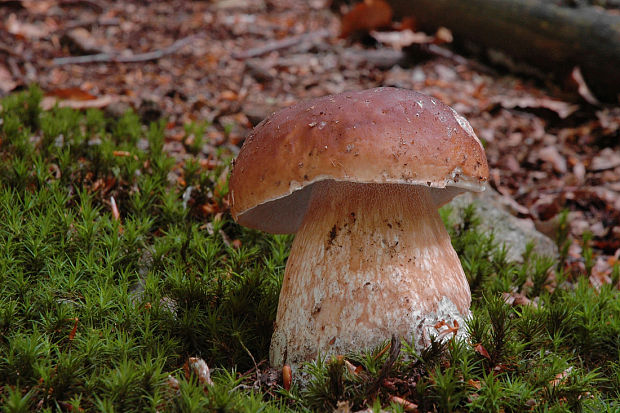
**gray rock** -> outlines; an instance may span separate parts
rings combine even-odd
[[[540,255],[557,258],[559,254],[555,242],[545,235],[536,230],[533,222],[528,219],[520,219],[510,213],[510,203],[500,194],[487,186],[486,192],[478,193],[466,193],[456,197],[447,205],[452,211],[452,217],[456,219],[460,216],[461,211],[473,203],[477,215],[480,219],[480,231],[493,233],[497,242],[507,246],[507,257],[509,261],[522,262],[522,256],[525,251],[527,243],[531,241],[535,244],[533,253]]]

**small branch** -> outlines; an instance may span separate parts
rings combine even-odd
[[[487,66],[472,60],[466,58],[443,47],[433,44],[425,45],[428,52],[437,56],[445,58],[451,60],[457,64],[467,66],[470,68],[486,74],[495,74],[496,72],[492,69]]]
[[[287,48],[306,42],[315,42],[331,35],[328,29],[322,29],[317,31],[306,33],[299,35],[290,37],[276,41],[267,43],[261,46],[247,50],[243,52],[231,54],[233,58],[242,60],[259,56],[275,51]]]
[[[260,372],[258,368],[258,366],[255,359],[250,351],[245,345],[241,339],[240,335],[237,335],[237,338],[242,347],[248,354],[253,362],[256,373],[256,382],[254,383],[254,387],[259,386],[260,386]]]
[[[181,48],[195,40],[197,36],[193,35],[179,40],[165,48],[149,52],[127,56],[117,55],[119,54],[103,53],[95,54],[91,55],[56,58],[51,61],[53,65],[79,64],[100,63],[108,63],[112,62],[117,63],[132,63],[143,62],[152,60],[156,60],[165,56],[176,52]]]

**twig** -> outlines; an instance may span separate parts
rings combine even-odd
[[[435,44],[425,44],[420,46],[428,52],[428,53],[451,60],[457,64],[467,66],[482,73],[489,74],[495,74],[496,72],[491,68],[485,65],[467,58],[463,57],[463,56],[453,52],[450,50]]]
[[[260,372],[258,368],[258,366],[255,359],[250,351],[245,345],[241,339],[240,335],[237,335],[237,338],[242,347],[248,354],[253,362],[255,370],[256,370],[256,381],[254,384],[255,387],[260,386]]]
[[[98,63],[107,63],[111,62],[120,63],[134,63],[155,60],[170,54],[174,53],[184,46],[194,41],[197,37],[196,34],[176,41],[168,47],[154,51],[126,56],[122,56],[118,54],[102,53],[90,55],[56,58],[51,61],[53,65],[79,64]]]
[[[236,59],[245,59],[260,56],[275,51],[287,48],[306,42],[315,42],[331,35],[328,29],[322,29],[317,31],[306,33],[299,35],[290,37],[276,41],[267,43],[261,46],[238,53],[233,53],[232,57]]]
[[[211,378],[210,371],[208,366],[204,360],[198,357],[190,357],[188,361],[189,367],[191,367],[197,375],[200,382],[204,385],[209,385],[213,387],[214,383]]]

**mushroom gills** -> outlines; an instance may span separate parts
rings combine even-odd
[[[428,342],[429,328],[442,319],[451,324],[453,319],[461,323],[468,313],[471,297],[466,277],[433,201],[429,188],[417,185],[395,184],[365,184],[325,180],[314,184],[307,211],[293,244],[285,272],[270,353],[271,364],[275,366],[293,365],[316,358],[318,354],[343,354],[376,346],[395,335],[411,339],[413,334],[418,348]]]

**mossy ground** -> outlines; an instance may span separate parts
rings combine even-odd
[[[266,378],[268,347],[291,236],[271,236],[237,226],[227,213],[227,174],[231,156],[223,151],[210,163],[192,157],[178,162],[163,151],[165,122],[143,125],[131,111],[119,119],[106,118],[100,111],[79,112],[61,107],[44,113],[39,110],[40,90],[35,89],[3,99],[0,116],[0,403],[6,411],[295,411],[367,408],[416,411],[436,411],[618,411],[620,407],[620,305],[618,290],[610,284],[594,289],[585,274],[564,273],[562,263],[526,254],[523,264],[509,263],[490,235],[476,232],[476,218],[468,211],[458,222],[446,222],[472,287],[473,303],[467,342],[436,342],[419,356],[403,340],[366,353],[319,361],[304,367],[311,380],[304,389],[294,385],[289,392]],[[204,385],[187,365],[188,357],[201,357],[212,369],[213,385]],[[516,295],[529,304],[507,305],[504,293]],[[618,282],[619,270],[616,266],[613,286]]]

